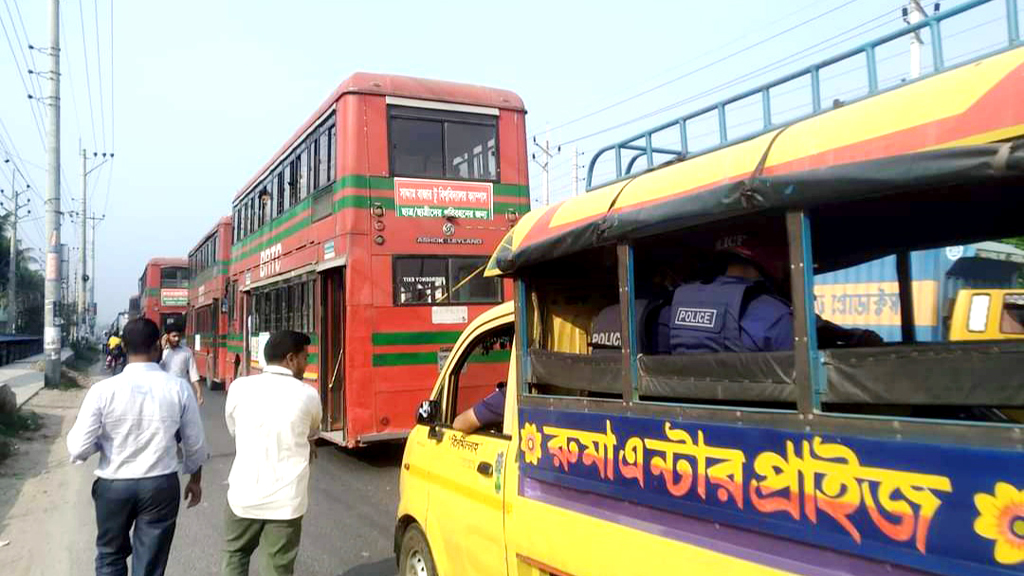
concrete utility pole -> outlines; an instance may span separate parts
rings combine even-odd
[[[543,156],[543,161],[538,160],[536,154],[531,154],[531,159],[540,166],[543,171],[543,205],[548,206],[550,202],[549,167],[551,158],[560,152],[560,146],[552,153],[550,142],[550,130],[546,130],[544,145],[537,142],[536,137],[533,138],[533,144],[539,148]]]
[[[921,73],[921,53],[923,42],[920,29],[911,33],[910,54],[910,78],[918,78]],[[928,17],[925,10],[919,0],[910,0],[903,10],[905,23],[913,25]]]
[[[95,285],[96,281],[96,227],[104,220],[104,216],[97,217],[94,215],[89,218],[92,222],[92,231],[90,252],[91,258],[91,265],[90,280],[88,285],[89,299],[89,331],[94,337],[96,333],[95,329],[96,321]]]
[[[60,66],[59,0],[49,0],[50,36],[49,52],[51,63],[49,76],[50,94],[47,103],[49,109],[48,122],[48,180],[46,202],[46,268],[44,320],[45,387],[59,387],[61,370],[61,334],[58,317],[58,308],[60,301],[61,282],[60,193]]]
[[[86,294],[86,284],[89,280],[87,269],[87,213],[87,178],[89,174],[103,165],[108,159],[113,157],[113,154],[102,153],[103,160],[87,170],[87,151],[83,148],[81,152],[81,193],[80,210],[78,214],[80,222],[80,240],[79,269],[76,277],[77,287],[76,340],[85,336],[88,314]],[[94,151],[93,155],[94,159],[99,155]]]
[[[4,163],[11,163],[12,168],[11,181],[11,222],[9,268],[7,299],[8,329],[9,333],[17,333],[17,254],[18,250],[17,237],[19,213],[21,209],[29,204],[19,204],[19,191],[16,186],[15,178],[16,168],[10,159],[5,159]],[[26,191],[32,187],[26,181],[25,186]]]

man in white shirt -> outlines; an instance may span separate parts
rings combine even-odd
[[[200,377],[193,352],[189,347],[181,344],[181,328],[171,328],[162,340],[164,347],[163,353],[160,363],[161,368],[173,375],[184,379],[190,383],[198,403],[201,407],[204,402],[202,387],[200,385]]]
[[[312,441],[317,437],[321,416],[320,399],[315,389],[301,380],[307,364],[309,338],[302,333],[286,330],[272,333],[264,347],[264,357],[267,365],[262,374],[237,379],[229,387],[225,411],[228,430],[235,437],[236,453],[229,476],[228,483],[223,572],[224,576],[248,576],[251,554],[260,547],[260,573],[264,576],[292,576],[300,540],[302,518],[308,507],[309,460],[314,455]]]
[[[128,355],[128,364],[121,374],[94,384],[88,391],[75,422],[66,439],[71,461],[79,464],[98,452],[100,457],[92,490],[96,513],[97,530],[95,571],[98,576],[127,575],[127,556],[132,556],[132,576],[163,576],[175,528],[181,494],[178,470],[191,475],[184,492],[189,508],[196,506],[202,498],[201,479],[202,465],[208,457],[202,424],[195,399],[188,389],[188,383],[163,371],[156,363],[161,357],[159,328],[150,319],[140,318],[128,322],[123,330],[123,339]],[[176,435],[179,431],[183,461],[179,462]]]

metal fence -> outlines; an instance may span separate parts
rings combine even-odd
[[[43,352],[43,341],[41,337],[33,336],[0,335],[0,366],[9,364],[17,361]]]

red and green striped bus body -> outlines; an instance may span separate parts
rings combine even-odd
[[[467,323],[494,304],[511,298],[511,283],[482,277],[488,254],[529,207],[525,121],[522,99],[509,91],[415,78],[359,73],[349,77],[235,197],[229,271],[227,352],[245,375],[260,371],[262,346],[271,331],[289,328],[307,333],[313,340],[305,380],[319,390],[324,408],[322,436],[349,447],[403,437],[414,424],[417,405],[428,395],[449,348]]]
[[[187,311],[188,301],[188,277],[187,260],[180,258],[153,258],[147,262],[139,281],[140,315],[155,322],[163,333],[169,320],[183,317]]]
[[[232,233],[232,220],[230,216],[221,218],[213,228],[205,234],[199,242],[188,254],[189,278],[189,304],[186,334],[187,340],[186,344],[193,349],[200,375],[211,388],[223,386],[233,378],[235,368],[227,348],[228,340],[227,303],[224,299],[225,288],[228,280],[228,263],[230,256]]]

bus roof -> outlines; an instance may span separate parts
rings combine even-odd
[[[276,162],[280,156],[284,153],[345,94],[371,94],[401,97],[452,103],[491,107],[510,110],[525,111],[523,101],[518,95],[511,91],[475,85],[405,76],[362,72],[356,72],[344,80],[320,106],[293,134],[234,196],[235,201],[250,188],[264,172]]]
[[[232,216],[228,215],[220,218],[217,223],[208,230],[193,247],[188,253],[190,256],[202,246],[207,240],[211,236],[215,233],[220,226],[225,225],[231,226],[232,222]]]
[[[188,262],[186,258],[162,257],[151,258],[147,263],[147,266],[154,265],[162,267],[173,266],[187,266]]]
[[[650,235],[670,223],[679,227],[770,209],[805,206],[897,191],[927,181],[929,186],[1006,177],[1020,178],[1024,172],[1024,150],[990,143],[1024,136],[1024,107],[1019,104],[1024,88],[1024,47],[1018,47],[809,118],[738,143],[605,185],[584,195],[526,213],[500,243],[488,265],[487,276],[513,273],[519,268],[594,247]],[[1005,169],[1001,171],[992,168],[1001,149],[1006,156],[998,161]]]

